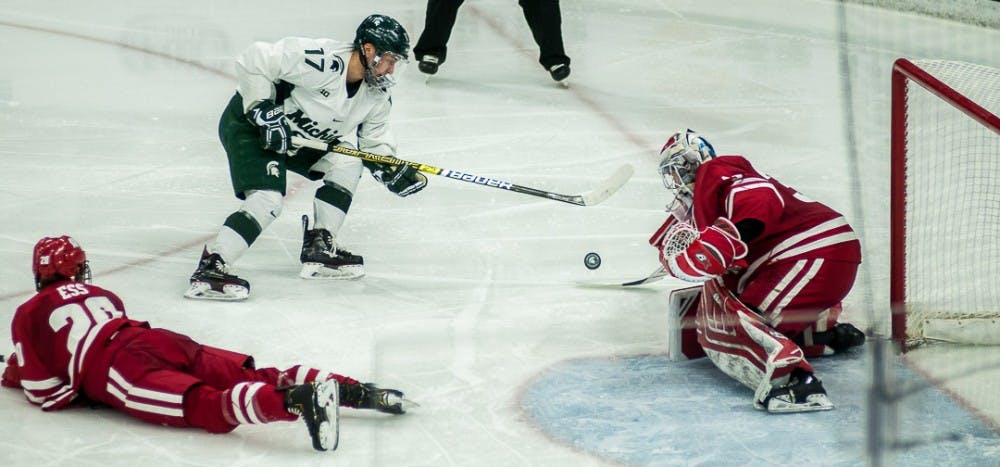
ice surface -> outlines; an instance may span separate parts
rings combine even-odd
[[[568,90],[556,85],[537,63],[537,52],[516,1],[467,2],[460,13],[446,63],[429,83],[412,65],[394,92],[394,120],[402,158],[563,193],[583,193],[624,163],[634,164],[637,173],[621,191],[599,206],[583,208],[437,178],[420,195],[398,199],[365,175],[339,242],[366,258],[368,277],[352,283],[304,281],[297,277],[301,213],[311,211],[312,184],[292,176],[284,213],[235,266],[252,285],[252,297],[244,303],[195,302],[181,298],[202,247],[239,203],[233,196],[216,128],[218,116],[234,90],[233,57],[251,42],[295,35],[351,39],[358,21],[377,10],[400,19],[415,40],[423,26],[424,2],[395,0],[377,3],[295,2],[279,10],[265,2],[16,2],[0,1],[0,305],[6,318],[31,294],[30,247],[43,235],[71,234],[87,248],[98,284],[118,292],[132,316],[188,334],[205,343],[252,353],[261,365],[311,364],[404,390],[423,407],[401,418],[344,411],[340,448],[333,454],[314,453],[301,423],[242,427],[224,436],[146,425],[105,409],[42,413],[10,389],[0,391],[0,465],[302,465],[337,462],[346,465],[589,465],[619,462],[641,464],[789,464],[810,449],[836,453],[835,462],[862,463],[866,364],[861,357],[820,365],[838,408],[833,413],[776,418],[748,410],[750,396],[704,363],[666,364],[665,308],[670,279],[630,291],[580,286],[642,278],[658,265],[645,239],[662,222],[668,197],[654,171],[654,156],[669,133],[686,126],[702,132],[721,153],[745,153],[762,169],[845,213],[865,241],[866,270],[848,301],[847,318],[864,326],[884,326],[887,291],[887,69],[896,56],[953,57],[999,67],[997,31],[857,6],[845,7],[849,38],[840,42],[837,1],[563,1],[564,35],[573,70]],[[983,428],[971,424],[972,442],[944,445],[956,465],[996,459],[980,441]],[[650,426],[669,433],[683,417],[698,417],[682,447],[651,439]],[[853,109],[859,160],[852,166],[843,109]],[[796,447],[784,441],[800,432],[801,421],[825,435]],[[585,270],[582,257],[593,250],[603,257],[601,269]],[[621,392],[614,381],[642,380],[643,386]],[[713,387],[722,403],[697,395]],[[647,424],[620,424],[629,412]],[[840,66],[845,55],[857,66],[846,71]],[[854,86],[845,106],[845,76]]]

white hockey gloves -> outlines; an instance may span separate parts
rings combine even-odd
[[[250,109],[246,115],[247,119],[260,130],[259,140],[262,148],[282,154],[286,154],[290,146],[291,130],[284,118],[283,106],[270,101],[262,101]]]

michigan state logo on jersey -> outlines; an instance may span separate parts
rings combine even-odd
[[[279,178],[280,176],[279,165],[277,161],[271,161],[267,163],[266,168],[267,175],[272,176]]]

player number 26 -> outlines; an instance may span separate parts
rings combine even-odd
[[[96,296],[85,299],[82,303],[70,303],[53,310],[49,318],[49,325],[55,333],[67,326],[71,326],[67,339],[67,347],[71,354],[75,352],[80,339],[84,338],[91,329],[106,321],[123,316],[123,312],[116,309],[114,304],[106,297],[100,296]]]

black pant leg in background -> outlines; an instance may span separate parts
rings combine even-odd
[[[447,43],[456,20],[458,9],[465,0],[428,0],[425,22],[425,26],[413,50],[415,57],[418,61],[425,55],[433,55],[439,58],[441,63],[445,61],[447,50]]]
[[[561,31],[561,14],[558,0],[518,0],[534,38],[540,49],[539,62],[547,69],[554,65],[562,63],[569,64],[571,60],[565,54]]]

